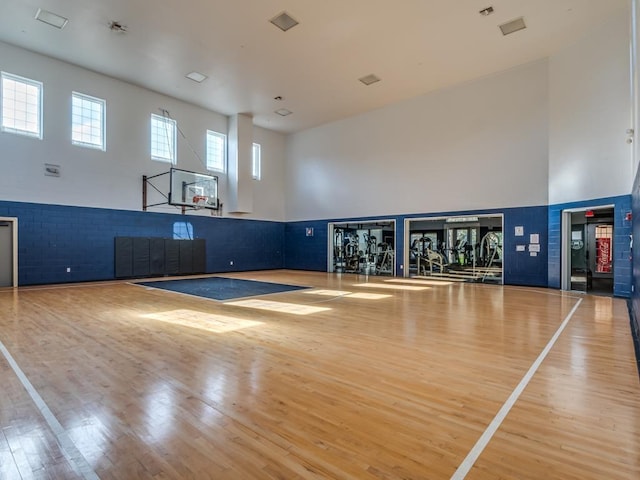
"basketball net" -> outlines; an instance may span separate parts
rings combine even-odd
[[[201,209],[205,207],[208,201],[208,197],[203,195],[194,195],[193,200],[194,208],[199,209]]]

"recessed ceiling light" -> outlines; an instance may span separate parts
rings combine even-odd
[[[525,29],[526,27],[523,17],[521,17],[508,22],[498,26],[504,35],[506,35]]]
[[[54,13],[39,8],[36,13],[34,18],[42,22],[59,29],[63,29],[66,25],[68,23],[68,19]]]
[[[483,9],[478,12],[483,16],[487,16],[492,14],[493,12],[494,14],[494,8],[491,6],[488,7]]]
[[[371,74],[366,76],[359,78],[359,81],[368,86],[375,83],[380,81],[381,79],[375,75]]]
[[[186,79],[187,78],[195,82],[200,83],[204,81],[204,80],[208,78],[207,76],[201,73],[194,71],[186,75]]]
[[[299,24],[299,22],[293,18],[286,12],[283,12],[270,19],[270,22],[285,32],[290,29]]]
[[[294,113],[287,109],[282,108],[284,109],[279,109],[274,112],[279,115],[284,117],[291,114]]]

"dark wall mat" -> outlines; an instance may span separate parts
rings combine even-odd
[[[311,287],[298,286],[231,278],[215,277],[210,278],[171,280],[165,281],[143,282],[137,283],[139,285],[168,290],[176,292],[218,300],[228,300],[246,297],[291,291],[306,289]]]

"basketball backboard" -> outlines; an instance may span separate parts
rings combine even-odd
[[[218,209],[217,177],[174,168],[170,169],[170,181],[169,204],[172,205],[183,206],[195,208],[205,208]]]
[[[150,207],[165,205],[179,206],[188,209],[198,209],[205,208],[213,210],[218,210],[220,206],[218,195],[217,177],[212,175],[204,174],[175,168],[171,168],[169,172],[165,172],[154,176],[143,176],[143,211]]]

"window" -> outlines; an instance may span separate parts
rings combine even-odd
[[[225,170],[226,146],[226,135],[213,131],[207,130],[206,145],[206,157],[207,169],[210,170],[224,172]]]
[[[151,116],[151,158],[154,160],[169,162],[175,164],[176,160],[177,128],[176,121],[167,117],[160,116],[153,114]]]
[[[252,175],[254,179],[259,180],[261,179],[261,148],[260,144],[254,143],[253,142],[252,161]]]
[[[1,73],[2,83],[2,131],[30,136],[42,139],[42,97],[43,83],[3,72]]]
[[[105,102],[104,100],[73,92],[72,95],[72,144],[96,149],[105,150]]]

